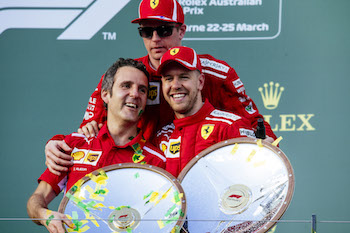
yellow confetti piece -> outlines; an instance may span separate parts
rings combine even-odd
[[[181,203],[181,199],[182,199],[184,194],[182,193],[180,193],[176,195],[175,194],[172,200],[172,202],[176,204],[176,205],[180,205]]]
[[[164,224],[162,220],[158,220],[157,222],[160,229],[164,228],[165,225]]]
[[[91,228],[88,226],[84,226],[84,227],[78,230],[78,231],[74,229],[68,228],[67,231],[70,232],[76,232],[81,233],[85,232]]]
[[[274,226],[274,227],[270,229],[271,230],[267,232],[269,233],[274,233],[276,230],[277,225]]]
[[[80,190],[80,189],[83,183],[83,180],[81,179],[79,180],[73,185],[77,187],[76,193],[77,192]]]
[[[97,227],[99,227],[100,226],[94,217],[90,215],[90,214],[86,212],[85,214],[86,218],[87,219],[88,219]]]
[[[247,162],[250,162],[256,153],[257,152],[253,149],[249,156],[248,155]]]
[[[258,167],[265,165],[266,161],[263,161],[259,162],[254,163],[254,165],[253,165],[255,168]]]
[[[171,190],[171,188],[169,188],[162,196],[161,200],[167,198],[168,195]]]
[[[46,213],[49,217],[52,213],[52,211],[48,209],[47,208]]]
[[[85,188],[90,194],[89,198],[95,200],[102,201],[102,202],[104,201],[104,197],[99,195],[100,194],[95,194],[95,190],[94,190],[88,185],[86,185]]]
[[[98,184],[102,185],[106,185],[107,182],[105,181],[109,178],[105,175],[103,175],[103,173],[105,174],[104,172],[105,171],[100,171],[100,173],[102,172],[102,174],[101,174],[97,175],[97,176],[91,173],[86,175],[88,177],[93,181]]]
[[[107,208],[104,204],[100,203],[99,203],[94,206],[92,207],[97,208],[101,208],[99,207],[103,208]],[[109,208],[110,208],[110,207],[109,206]]]
[[[113,210],[117,208],[113,206],[111,206],[107,207],[110,209],[114,209]]]
[[[158,192],[154,192],[151,194],[150,201],[151,202],[156,202],[159,195],[159,193]]]
[[[180,229],[179,226],[175,226],[171,231],[171,233],[178,233]]]
[[[260,147],[263,147],[262,143],[262,139],[258,139],[257,141],[257,145]]]
[[[235,144],[232,150],[231,149],[231,154],[234,155],[237,151],[239,146],[236,142]]]
[[[283,138],[281,135],[280,137],[275,140],[272,144],[273,146],[277,146]]]

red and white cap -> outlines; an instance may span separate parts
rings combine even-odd
[[[188,47],[182,46],[177,46],[179,47],[174,47],[167,51],[162,57],[160,61],[160,64],[157,70],[157,72],[160,76],[165,66],[171,62],[176,62],[188,69],[191,70],[197,70],[202,71],[202,66],[201,68],[200,60],[196,53],[194,49]]]
[[[131,23],[140,23],[141,20],[145,20],[149,19],[158,20],[169,22],[179,23],[183,24],[184,22],[184,15],[183,10],[180,4],[175,0],[142,0],[139,6],[139,18],[132,20]]]

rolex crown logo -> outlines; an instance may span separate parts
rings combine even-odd
[[[280,84],[278,83],[270,82],[269,84],[265,83],[264,86],[264,88],[261,87],[258,89],[261,94],[264,106],[266,107],[264,108],[271,110],[277,108],[278,105],[281,97],[282,92],[284,91],[284,87],[280,87]]]

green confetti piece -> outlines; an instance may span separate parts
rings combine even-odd
[[[46,222],[47,227],[51,221],[54,217],[54,215],[50,215],[52,216],[49,216]]]
[[[149,194],[143,196],[145,197],[143,198],[144,200],[150,196],[153,192],[152,190]]]
[[[136,179],[140,177],[140,174],[138,172],[134,175],[135,179]]]
[[[183,217],[184,217],[185,213],[184,215],[184,211],[183,213],[181,209],[179,211],[180,216]]]
[[[141,109],[138,116],[140,116],[143,112],[143,110]]]
[[[174,193],[174,197],[175,203],[178,203],[180,201],[179,194],[176,190]]]
[[[111,224],[114,220],[115,215],[113,215],[109,218],[109,221]]]
[[[106,191],[104,189],[100,189],[96,191],[95,190],[94,194],[100,194],[98,195],[102,194],[106,194]]]
[[[72,214],[72,221],[75,226],[74,232],[75,231],[79,231],[81,226],[84,224],[78,220],[78,213],[75,211],[73,211]]]
[[[171,213],[177,206],[175,203],[167,212],[165,215],[166,217],[170,215]]]
[[[72,192],[74,193],[78,188],[75,184],[71,189]]]
[[[132,233],[132,228],[129,227],[125,230],[129,233]]]

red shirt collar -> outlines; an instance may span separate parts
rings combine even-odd
[[[174,125],[177,127],[182,127],[200,122],[210,113],[216,109],[209,103],[210,102],[206,99],[204,104],[198,112],[194,114],[194,115],[179,119],[175,119],[174,121]]]
[[[142,131],[140,130],[136,137],[135,137],[126,144],[122,146],[117,146],[114,141],[114,140],[110,134],[108,129],[107,124],[104,124],[100,130],[97,136],[100,140],[105,141],[112,147],[123,148],[132,147],[136,144],[139,143],[142,148],[145,143],[145,139],[144,141],[142,134]]]

